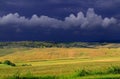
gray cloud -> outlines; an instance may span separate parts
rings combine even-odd
[[[96,5],[97,7],[110,8],[114,8],[120,6],[120,0],[96,0],[95,6]]]
[[[98,15],[95,13],[93,8],[89,8],[86,14],[86,15],[81,12],[78,13],[76,17],[74,14],[70,14],[70,16],[69,17],[65,17],[65,18],[66,19],[62,20],[57,19],[42,15],[43,16],[38,16],[35,14],[30,18],[26,18],[25,16],[21,16],[17,13],[13,14],[11,13],[4,16],[0,17],[0,26],[8,25],[12,24],[11,25],[17,26],[15,25],[20,26],[28,26],[32,27],[37,26],[44,27],[59,28],[63,28],[65,29],[73,27],[86,28],[91,28],[100,27],[105,28],[111,25],[116,25],[117,23],[117,19],[116,19],[113,17],[110,18],[106,17],[103,18],[101,15]]]

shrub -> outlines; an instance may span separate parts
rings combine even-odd
[[[77,76],[83,76],[90,75],[90,71],[88,71],[84,69],[77,71]]]
[[[109,67],[108,72],[108,73],[115,74],[120,74],[120,67],[116,66],[111,66],[113,67]]]
[[[4,64],[12,66],[17,66],[15,64],[8,60],[6,60],[2,63]]]
[[[5,64],[10,65],[12,63],[8,60],[6,60],[2,63]]]
[[[13,63],[9,64],[12,66],[17,66]]]
[[[33,66],[30,64],[22,64],[22,66]]]

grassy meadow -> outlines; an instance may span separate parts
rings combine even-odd
[[[58,48],[52,47],[54,48],[1,48],[0,51],[0,61],[2,62],[6,60],[10,60],[10,61],[15,63],[17,65],[14,67],[4,64],[0,64],[0,78],[3,79],[120,79],[120,48],[110,48],[106,47],[88,48]]]

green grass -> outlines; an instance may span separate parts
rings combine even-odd
[[[120,69],[119,71],[120,67],[115,66],[111,66],[111,68],[109,68],[104,71],[97,70],[97,71],[92,70],[90,71],[86,69],[79,70],[74,72],[74,73],[67,75],[61,75],[55,76],[57,75],[51,75],[39,76],[35,76],[30,72],[29,72],[25,75],[21,75],[21,73],[19,71],[12,76],[8,76],[3,78],[12,79],[119,79],[120,77]],[[112,68],[112,73],[111,71]],[[115,72],[117,73],[114,73]]]
[[[10,66],[5,64],[0,64],[0,68],[5,68],[3,67],[7,68],[12,66]]]
[[[57,77],[61,75],[63,75],[62,78],[65,77],[65,78],[66,79],[66,77],[71,77],[71,79],[75,76],[75,78],[77,74],[77,77],[83,77],[84,79],[84,76],[80,76],[78,75],[80,72],[80,70],[84,69],[88,71],[91,71],[90,75],[89,72],[86,76],[85,74],[85,77],[93,75],[92,76],[100,75],[99,74],[101,75],[101,72],[103,76],[108,75],[112,73],[112,74],[117,74],[119,73],[114,73],[112,72],[117,72],[115,71],[114,70],[114,69],[109,72],[111,73],[108,73],[107,71],[109,67],[111,69],[110,67],[112,66],[112,68],[114,63],[115,67],[118,67],[117,71],[118,70],[119,70],[120,64],[120,62],[91,62],[93,63],[89,62],[82,62],[84,63],[69,64],[64,64],[54,65],[38,66],[29,66],[21,67],[23,66],[11,67],[0,67],[0,71],[1,69],[0,73],[1,73],[0,75],[4,77],[5,76],[12,76],[17,72],[19,71],[21,74],[21,76],[23,76],[29,72],[33,73],[31,74],[34,75],[33,77],[37,77],[36,76],[39,77],[40,75],[43,76],[48,76],[46,75],[53,76],[57,76]],[[107,75],[106,73],[107,72]]]
[[[118,74],[109,74],[107,75],[93,75],[95,76],[91,75],[93,76],[80,77],[76,78],[77,79],[120,79],[120,75]]]

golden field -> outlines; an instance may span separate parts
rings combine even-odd
[[[102,59],[100,58],[107,60],[110,58],[110,59],[113,58],[118,58],[120,55],[120,48],[27,48],[29,49],[25,48],[12,48],[8,49],[0,49],[0,60],[6,60],[6,59],[10,60],[14,62],[20,62],[18,61],[23,62],[34,61],[49,60],[54,60],[58,59],[56,60],[69,59],[95,59],[96,61],[96,57],[98,59]],[[4,53],[6,54],[4,55],[1,54],[5,52],[6,52],[8,53]]]
[[[1,66],[0,64],[0,76],[2,77],[11,76],[15,74],[16,72],[20,72],[22,76],[23,75],[27,74],[29,72],[36,76],[43,75],[69,75],[75,72],[76,70],[83,69],[95,70],[99,70],[103,71],[109,67],[112,66],[120,66],[120,48],[102,48],[98,47],[100,48],[8,48],[0,49],[0,61],[9,60],[13,62],[17,65],[16,67],[6,66],[2,64]],[[31,66],[22,66],[22,64],[31,64]]]

